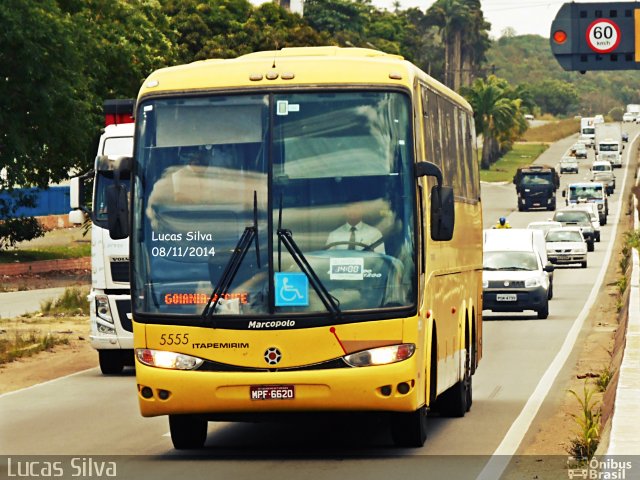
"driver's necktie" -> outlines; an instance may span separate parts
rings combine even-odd
[[[350,229],[351,234],[350,235],[348,247],[349,250],[355,250],[356,236],[355,237],[356,227],[354,226],[353,225]]]

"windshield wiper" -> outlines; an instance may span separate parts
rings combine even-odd
[[[330,294],[316,273],[313,269],[293,238],[292,231],[282,228],[282,196],[280,197],[279,216],[277,234],[279,241],[278,249],[279,267],[280,269],[280,244],[283,244],[300,269],[307,277],[309,281],[327,310],[331,313],[332,316],[335,320],[340,314],[339,301]]]
[[[201,315],[202,320],[205,324],[210,323],[214,328],[213,315],[219,301],[228,290],[238,272],[244,258],[255,238],[255,245],[257,261],[257,267],[261,268],[259,248],[257,208],[257,192],[254,190],[254,212],[253,225],[245,228],[239,240],[234,249],[232,254]]]

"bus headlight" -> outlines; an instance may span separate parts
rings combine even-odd
[[[376,348],[362,351],[348,355],[343,357],[344,361],[349,365],[353,367],[359,367],[390,364],[406,360],[415,353],[415,344],[401,344],[397,345]]]
[[[147,349],[136,349],[136,355],[139,361],[145,365],[155,367],[167,369],[186,370],[193,370],[201,366],[204,360],[199,358],[184,354],[167,351],[162,351]]]

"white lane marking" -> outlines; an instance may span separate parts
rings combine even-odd
[[[476,480],[493,480],[501,476],[519,447],[523,439],[554,382],[570,354],[591,308],[601,287],[612,253],[624,201],[621,193],[614,224],[612,226],[611,241],[605,255],[602,265],[588,299],[586,303],[570,329],[561,348],[551,363],[520,413]],[[629,169],[626,168],[621,191],[624,193]],[[634,149],[629,149],[627,153],[627,167],[630,165],[629,152]],[[640,133],[634,137],[631,146],[635,143]]]
[[[78,375],[89,372],[98,368],[99,367],[94,367],[87,369],[50,380],[17,390],[0,394],[0,398],[1,398],[23,392],[43,386],[59,381]]]

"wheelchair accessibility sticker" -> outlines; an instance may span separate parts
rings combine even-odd
[[[300,306],[309,306],[309,286],[307,276],[303,273],[289,273],[277,272],[275,275],[275,305],[279,307]]]

